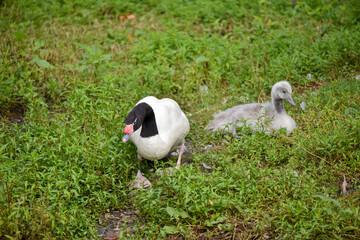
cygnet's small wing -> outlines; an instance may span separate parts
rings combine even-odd
[[[214,115],[214,119],[207,125],[205,129],[212,130],[212,131],[216,131],[220,126],[225,125],[228,123],[229,123],[229,119],[231,118],[231,112],[230,112],[227,110],[223,111],[222,111]]]
[[[215,131],[219,129],[223,129],[228,125],[234,124],[234,119],[237,124],[235,125],[243,125],[238,121],[245,121],[249,119],[254,119],[258,117],[260,109],[260,104],[256,103],[253,103],[249,104],[242,104],[218,113],[214,115],[214,119],[209,123],[205,129]]]

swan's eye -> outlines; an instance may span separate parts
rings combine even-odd
[[[133,123],[133,125],[135,125],[137,121],[137,119],[136,117]]]
[[[286,90],[283,90],[283,93],[286,93]]]

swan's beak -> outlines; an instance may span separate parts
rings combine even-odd
[[[128,124],[130,125],[126,125],[124,129],[124,134],[125,134],[122,139],[123,142],[125,142],[129,140],[130,136],[133,132],[133,124]]]
[[[288,102],[295,106],[296,104],[291,97],[290,97],[286,99]]]
[[[124,143],[129,140],[130,136],[130,134],[125,134],[122,139],[122,140]]]

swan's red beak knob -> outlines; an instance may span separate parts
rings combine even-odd
[[[128,124],[130,125],[126,125],[124,129],[124,134],[125,134],[122,139],[123,142],[125,142],[129,140],[130,136],[133,132],[133,124]]]

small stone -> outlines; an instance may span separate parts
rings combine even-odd
[[[295,177],[298,177],[298,174],[295,170],[291,170],[291,171]]]
[[[305,102],[301,102],[300,105],[301,108],[305,113],[306,109],[306,103]]]
[[[124,229],[124,227],[120,225],[123,224],[121,222],[117,222],[117,223],[114,229],[115,231],[119,231]]]
[[[213,145],[206,145],[204,149],[206,150],[214,148],[213,147]]]
[[[245,103],[249,102],[249,98],[246,96],[240,96],[239,99],[240,101]]]
[[[202,87],[201,85],[199,89],[202,94],[205,94],[203,93],[208,94],[208,89],[207,85],[202,85]]]
[[[202,163],[202,165],[204,168],[209,170],[212,169],[211,167],[204,163]]]

